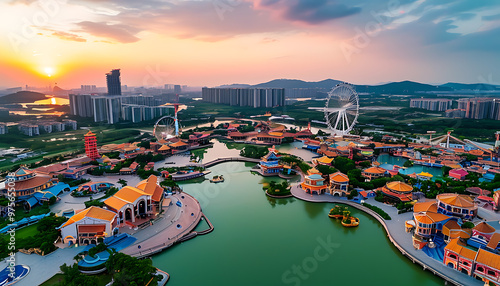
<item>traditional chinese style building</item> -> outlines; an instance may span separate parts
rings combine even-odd
[[[187,150],[188,150],[189,144],[184,142],[180,140],[176,142],[169,145],[169,146],[171,149],[173,154],[183,152]]]
[[[324,156],[320,158],[314,160],[316,164],[331,166],[334,159],[335,158],[330,158],[326,156]]]
[[[459,169],[453,169],[449,171],[449,177],[453,178],[460,181],[465,180],[465,178],[468,174],[469,173],[465,170],[461,168]]]
[[[99,155],[98,153],[97,146],[96,134],[92,133],[90,130],[84,135],[85,141],[85,152],[88,158],[92,160],[95,160],[101,157]]]
[[[264,175],[275,174],[279,174],[283,169],[283,164],[282,166],[279,162],[280,155],[279,157],[277,150],[273,147],[268,149],[269,153],[263,157],[262,157],[260,162],[259,165],[261,172]]]
[[[383,193],[386,200],[392,203],[407,202],[412,201],[412,195],[413,187],[403,182],[397,181],[392,182],[388,182],[384,187],[378,189]]]
[[[349,180],[348,176],[340,172],[335,172],[337,173],[330,174],[329,177],[330,184],[329,189],[330,194],[332,195],[345,196],[349,194],[348,188],[349,186]]]
[[[371,167],[367,169],[365,169],[362,173],[362,175],[367,178],[368,181],[385,176],[385,175],[387,171],[386,169],[379,167]]]
[[[328,191],[328,186],[324,183],[325,179],[319,174],[310,174],[312,175],[307,175],[304,180],[301,184],[301,188],[307,193],[311,194],[315,193],[319,195],[320,194],[324,194],[327,189]]]

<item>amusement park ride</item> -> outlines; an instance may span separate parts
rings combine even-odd
[[[495,132],[496,141],[494,146],[488,144],[476,142],[468,139],[461,140],[451,135],[452,131],[448,131],[447,134],[432,139],[432,135],[436,133],[435,131],[429,131],[426,133],[430,135],[429,142],[429,146],[441,146],[446,148],[450,148],[450,142],[455,142],[455,144],[459,144],[464,146],[467,145],[472,146],[480,150],[489,155],[491,162],[498,162],[500,159],[500,131]]]
[[[353,129],[357,121],[359,110],[359,96],[351,85],[347,83],[342,83],[335,86],[328,94],[325,107],[321,108],[309,108],[324,112],[325,116],[325,120],[328,127],[336,135],[346,135]]]
[[[179,136],[182,129],[178,119],[178,113],[180,104],[178,98],[177,94],[177,103],[166,103],[165,106],[174,106],[174,117],[170,116],[171,115],[161,117],[154,125],[153,135],[159,140],[166,139],[170,139]]]

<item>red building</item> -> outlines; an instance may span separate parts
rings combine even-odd
[[[84,135],[85,139],[85,152],[88,158],[92,160],[96,160],[96,159],[100,158],[99,154],[97,150],[97,144],[96,135],[89,130],[87,134]]]

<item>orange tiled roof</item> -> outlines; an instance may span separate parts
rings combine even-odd
[[[402,194],[394,192],[390,190],[386,187],[380,188],[380,190],[385,194],[392,197],[395,197],[401,200],[401,201],[408,202],[412,200],[412,196],[411,193],[406,193]]]
[[[476,149],[477,150],[472,150],[468,152],[469,154],[477,156],[481,156],[485,153],[483,151]]]
[[[109,221],[110,222],[115,218],[116,214],[114,212],[97,207],[93,206],[90,207],[72,216],[66,223],[61,226],[61,228],[69,225],[79,221],[86,217],[89,217],[97,219]]]
[[[152,200],[155,201],[160,201],[161,197],[163,193],[163,189],[161,186],[157,185],[157,178],[155,175],[151,175],[147,180],[144,180],[139,183],[136,187],[142,190],[146,193],[150,195]]]
[[[428,212],[421,214],[416,214],[415,217],[416,220],[423,223],[429,224],[438,222],[443,221],[450,218],[449,216],[443,214]]]
[[[449,244],[445,247],[445,251],[447,249],[455,253],[456,253],[462,257],[466,258],[470,260],[474,260],[476,257],[476,252],[460,244],[458,238],[456,238],[451,240]]]
[[[14,183],[14,184],[13,188],[17,191],[32,189],[43,185],[49,182],[50,182],[51,178],[50,176],[38,175],[36,176],[25,180],[12,182]]]
[[[330,181],[341,182],[349,182],[349,180],[348,176],[340,172],[335,172],[337,173],[330,174],[329,179],[330,177]]]
[[[482,233],[493,233],[497,230],[496,229],[492,227],[492,226],[485,222],[482,222],[478,224],[472,229],[478,231]]]
[[[413,211],[417,213],[420,212],[425,212],[429,211],[430,212],[437,212],[437,202],[435,201],[430,201],[428,202],[424,202],[416,203],[413,207]]]
[[[188,145],[189,144],[182,142],[184,141],[178,141],[178,142],[170,144],[170,147],[179,147]]]
[[[386,171],[386,169],[378,167],[371,167],[367,169],[362,172],[368,173],[375,174],[384,174]]]
[[[321,154],[322,152],[325,156],[330,157],[337,157],[338,155],[335,151],[325,150],[321,151]]]
[[[63,170],[67,169],[67,164],[63,164],[57,163],[59,164],[54,164],[47,166],[40,167],[35,169],[36,172],[50,173],[63,171]]]
[[[103,201],[106,205],[116,210],[119,210],[124,206],[128,204],[129,203],[125,201],[116,197],[112,196]]]
[[[487,251],[483,249],[479,249],[477,255],[476,259],[476,263],[480,263],[496,270],[500,270],[500,255],[495,254],[491,252]]]
[[[283,136],[283,133],[281,132],[270,132],[267,134],[271,136],[275,136],[279,137]]]
[[[445,229],[449,231],[450,230],[461,230],[461,228],[455,220],[451,220],[447,222],[443,225],[443,234]]]
[[[327,164],[331,164],[334,159],[332,158],[326,157],[328,156],[324,156],[318,159],[315,160],[318,162]]]
[[[437,200],[446,203],[446,204],[464,208],[470,208],[475,206],[474,201],[469,197],[471,196],[457,194],[447,193],[443,194],[439,194],[437,197]]]
[[[86,137],[91,136],[95,136],[97,135],[93,133],[89,130],[84,136]]]
[[[161,151],[166,151],[172,149],[167,145],[163,145],[162,147],[157,150]]]
[[[312,168],[307,171],[307,175],[318,174],[322,175],[321,174],[314,166],[313,168]]]
[[[395,182],[390,182],[386,184],[386,187],[391,190],[394,191],[402,193],[406,193],[411,192],[413,191],[413,187],[403,182],[397,181],[393,181]]]
[[[500,241],[500,233],[494,233],[490,239],[489,244],[488,242],[487,247],[491,248],[492,249],[496,249]]]
[[[443,214],[430,212],[425,213],[435,222],[438,222],[443,221],[450,218],[451,217]]]
[[[470,234],[466,231],[461,228],[455,220],[450,220],[444,224],[442,230],[442,234],[449,236],[451,239],[458,238],[470,239]]]
[[[140,196],[147,195],[149,195],[139,189],[134,187],[129,186],[125,186],[114,195],[113,196],[123,200],[127,202],[132,203],[140,197]]]

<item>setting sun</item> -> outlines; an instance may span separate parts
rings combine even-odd
[[[51,77],[53,75],[54,71],[54,69],[50,67],[46,67],[44,70],[45,74],[49,77]]]

